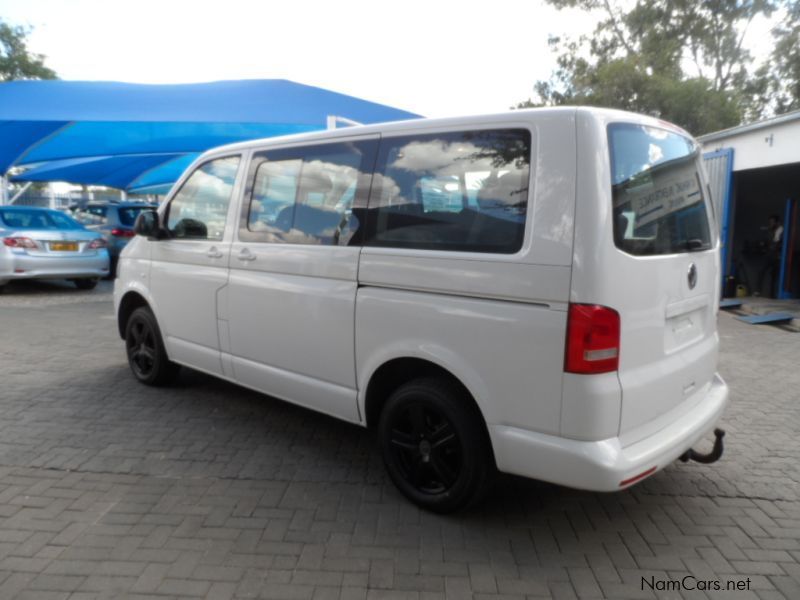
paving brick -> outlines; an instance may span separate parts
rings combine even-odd
[[[759,561],[751,561],[747,562],[741,561],[731,561],[732,566],[736,569],[737,573],[741,574],[762,575],[783,575],[785,572],[778,563]]]
[[[267,583],[260,591],[260,598],[272,600],[311,600],[314,592],[314,587],[309,585]]]
[[[497,593],[497,585],[495,572],[491,564],[475,563],[469,565],[469,574],[472,591],[476,593]]]
[[[238,584],[230,582],[216,582],[211,585],[206,596],[206,600],[229,600],[233,598]]]
[[[85,580],[84,576],[56,575],[40,574],[31,581],[29,585],[29,589],[34,590],[39,590],[65,592],[71,592],[77,590]]]
[[[396,573],[394,577],[393,589],[424,592],[445,592],[445,578],[440,576],[426,575],[416,575]],[[475,589],[473,585],[472,589]]]
[[[144,388],[131,379],[111,318],[107,285],[101,284],[99,300],[75,302],[61,291],[54,298],[12,293],[0,299],[0,325],[7,343],[0,347],[4,378],[0,414],[0,598],[147,598],[160,597],[349,599],[538,598],[668,598],[677,594],[641,590],[641,575],[653,572],[664,578],[752,579],[751,590],[730,598],[800,598],[800,422],[795,390],[800,388],[800,372],[794,365],[800,339],[780,330],[749,327],[721,315],[721,370],[731,386],[733,401],[723,420],[729,435],[724,458],[714,465],[675,463],[628,492],[597,495],[501,476],[484,506],[452,516],[429,515],[406,503],[387,481],[368,432],[186,370],[173,388]],[[68,355],[46,353],[55,330]],[[80,354],[88,368],[76,369],[70,354]],[[705,597],[703,593],[683,591],[681,598]]]
[[[502,578],[497,580],[497,587],[499,592],[505,594],[545,595],[549,592],[546,584],[541,581],[532,578],[520,579],[508,579]],[[554,583],[552,581],[547,583]]]
[[[167,578],[163,580],[161,584],[157,588],[156,592],[160,594],[184,596],[205,596],[211,586],[210,582],[192,580]]]
[[[793,599],[800,598],[800,582],[791,577],[785,576],[770,576],[769,579],[772,584],[788,599]]]
[[[594,576],[593,571],[589,568],[568,568],[570,582],[578,597],[583,598],[597,598],[602,597],[602,589]]]
[[[132,591],[142,593],[155,592],[163,582],[169,569],[168,565],[158,564],[149,564],[135,582],[132,587]]]
[[[369,575],[369,587],[375,589],[391,589],[394,583],[394,568],[393,561],[382,559],[371,561]]]

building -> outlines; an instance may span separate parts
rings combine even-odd
[[[777,215],[784,229],[782,241],[777,250],[780,254],[780,262],[776,271],[777,296],[781,298],[797,298],[800,293],[800,236],[798,232],[798,200],[800,196],[800,110],[773,118],[705,135],[698,138],[702,145],[714,203],[722,229],[724,276],[735,276],[737,283],[745,285],[749,294],[769,295],[771,273],[768,265],[770,258],[768,220],[770,215]]]

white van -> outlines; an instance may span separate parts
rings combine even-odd
[[[728,401],[727,386],[716,372],[718,348],[716,324],[720,291],[719,240],[697,144],[685,131],[662,121],[623,112],[585,108],[520,110],[483,117],[403,121],[230,145],[207,152],[178,181],[158,212],[144,212],[136,223],[137,236],[121,254],[114,303],[132,371],[146,385],[166,384],[180,364],[375,430],[389,475],[406,497],[436,512],[454,510],[480,498],[496,470],[589,490],[623,490],[681,457],[714,460],[722,451],[720,430],[712,457],[692,452],[691,447],[714,428]]]

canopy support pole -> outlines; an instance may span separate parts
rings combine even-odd
[[[0,176],[0,205],[8,204],[8,181],[4,174],[3,176]]]
[[[17,199],[32,185],[32,182],[28,182],[10,199],[9,204],[14,204]]]

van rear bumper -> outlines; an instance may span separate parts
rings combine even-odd
[[[597,491],[618,491],[644,479],[643,472],[649,476],[673,462],[714,428],[728,403],[729,389],[720,375],[716,374],[702,398],[663,428],[628,446],[623,446],[619,437],[595,441],[574,440],[513,427],[497,425],[488,427],[498,468],[501,471],[576,488]]]

